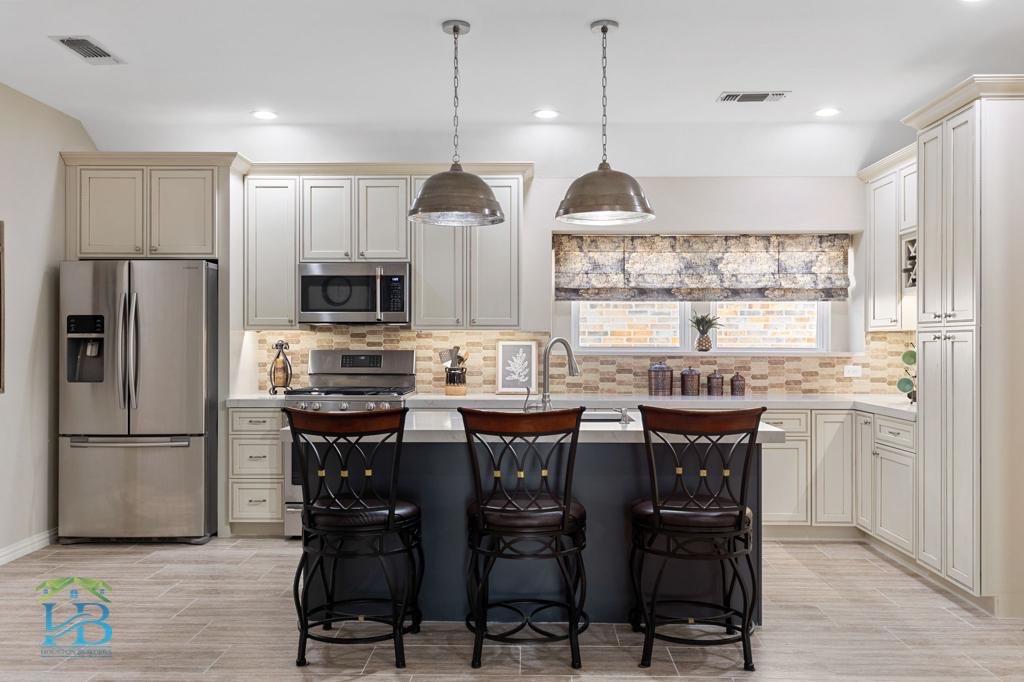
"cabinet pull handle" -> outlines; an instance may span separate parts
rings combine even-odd
[[[781,426],[785,423],[781,421],[767,421],[766,423],[773,426]]]
[[[262,460],[267,459],[267,455],[263,454],[265,455],[249,455],[249,459],[252,460]]]
[[[863,425],[871,425],[873,421],[869,420],[864,420],[863,423]]]
[[[942,340],[943,337],[942,334],[934,334],[932,338],[932,340]]]
[[[900,431],[887,430],[887,433],[892,436],[897,437],[901,437],[902,435]]]
[[[897,318],[891,318],[890,321],[890,323],[897,323]]]
[[[251,424],[263,424],[267,423],[267,419],[253,419],[251,418],[247,421]]]
[[[251,499],[251,498],[248,500],[249,504],[264,504],[268,501],[265,499]]]
[[[933,319],[942,319],[943,315],[939,313],[933,313],[932,316]]]

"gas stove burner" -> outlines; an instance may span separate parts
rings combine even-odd
[[[308,396],[402,396],[411,393],[414,389],[407,387],[306,387],[286,390],[285,395]]]

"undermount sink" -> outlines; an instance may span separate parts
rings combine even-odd
[[[627,414],[624,416],[620,411],[612,409],[589,409],[582,414],[582,421],[597,422],[621,422],[630,423],[636,420]]]

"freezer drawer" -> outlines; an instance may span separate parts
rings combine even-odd
[[[213,529],[211,496],[206,488],[206,439],[201,437],[154,438],[62,438],[59,445],[58,480],[58,535],[63,538],[196,538],[211,534]]]

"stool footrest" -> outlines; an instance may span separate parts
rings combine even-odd
[[[488,602],[486,609],[487,613],[492,609],[504,609],[518,614],[520,620],[496,625],[509,626],[501,632],[491,632],[486,629],[496,624],[492,622],[485,625],[484,639],[508,643],[532,643],[564,641],[569,638],[568,632],[561,634],[547,629],[558,621],[535,621],[537,614],[553,609],[568,610],[568,603],[563,601],[530,599]],[[579,615],[580,620],[578,632],[582,633],[589,627],[590,619],[586,611],[581,611]],[[471,613],[466,616],[466,626],[471,632],[475,631],[475,623]],[[527,634],[516,636],[521,632],[527,629],[535,633],[532,637]]]

